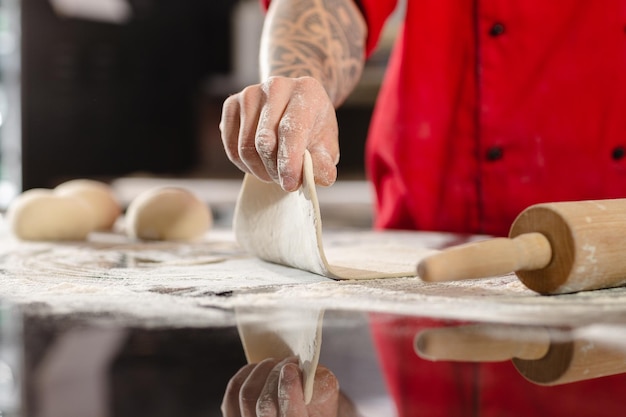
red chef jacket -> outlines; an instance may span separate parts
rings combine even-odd
[[[506,234],[517,213],[537,202],[620,197],[626,196],[626,0],[590,0],[408,0],[404,25],[391,59],[372,122],[367,150],[368,170],[377,192],[377,227],[499,234]],[[384,21],[395,5],[395,0],[360,0],[369,26],[368,51],[375,46]]]
[[[366,152],[367,170],[377,194],[376,227],[384,228],[448,231],[505,235],[518,212],[537,202],[626,197],[626,0],[407,0],[405,21],[392,54],[371,123]],[[476,365],[428,363],[415,356],[412,343],[415,332],[431,323],[413,319],[385,321],[373,316],[373,328],[383,367],[401,417],[471,415],[489,416],[623,415],[626,407],[619,408],[620,393],[626,386],[626,376],[616,376],[550,388],[538,387],[520,378],[510,363]],[[396,6],[396,0],[358,0],[368,25],[367,53],[376,47],[383,25]]]

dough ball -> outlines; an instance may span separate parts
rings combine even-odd
[[[82,179],[76,179],[61,184],[54,189],[55,194],[66,196],[74,196],[82,198],[91,206],[95,214],[96,222],[94,230],[110,230],[121,213],[121,207],[116,198],[111,188],[108,184],[94,180]]]
[[[193,240],[201,237],[208,231],[212,224],[213,219],[208,205],[201,201],[192,193],[184,189],[175,187],[161,187],[143,192],[130,203],[126,215],[126,227],[127,233],[130,237],[148,240]]]
[[[52,190],[42,189],[32,189],[21,194],[13,200],[7,210],[7,221],[10,231],[17,237],[23,240],[43,241],[76,240],[84,240],[94,228],[96,219],[89,204],[81,198],[73,196],[62,196],[54,194]]]

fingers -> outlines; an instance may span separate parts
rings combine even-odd
[[[293,357],[281,361],[274,359],[267,359],[257,364],[249,364],[244,367],[229,381],[222,404],[222,412],[224,417],[277,417],[281,415],[278,403],[278,393],[281,389],[280,382],[281,370],[285,364],[290,364],[296,367],[296,373],[300,372],[297,365],[297,358]],[[297,417],[306,417],[305,413]],[[303,396],[302,391],[298,395]]]
[[[256,364],[249,364],[240,369],[231,379],[228,384],[226,390],[221,406],[221,410],[224,417],[241,417],[239,403],[239,399],[241,387],[250,374],[256,366]]]
[[[282,372],[285,366],[294,366],[296,369],[296,373],[301,375],[297,363],[297,359],[294,357],[284,359],[284,360],[275,365],[268,375],[262,392],[257,403],[256,410],[258,417],[268,417],[283,416],[284,414],[281,410],[281,406],[279,402],[279,398],[284,390],[282,379]],[[296,417],[306,417],[308,414],[301,414]],[[300,401],[297,397],[292,399],[292,401]],[[299,396],[303,396],[301,392]]]
[[[319,366],[316,372],[314,384],[313,395],[310,404],[305,404],[304,397],[304,392],[302,382],[302,375],[296,363],[289,363],[283,365],[280,370],[280,378],[277,402],[281,411],[281,416],[288,417],[316,416],[333,417],[337,417],[339,394],[339,384],[336,378],[332,372],[323,366]]]
[[[323,185],[330,185],[336,180],[336,166],[339,156],[337,119],[334,108],[324,89],[314,78],[304,77],[299,79],[281,120],[279,124],[278,135],[278,147],[277,158],[279,178],[281,186],[285,191],[294,191],[302,184],[302,174],[303,156],[305,149],[309,150],[312,157],[316,183]]]
[[[238,99],[238,95],[234,95],[227,98],[224,103],[222,109],[222,115],[219,126],[221,134],[223,145],[226,153],[231,162],[244,172],[248,172],[245,166],[239,156],[238,143],[240,120],[240,105]]]
[[[286,191],[294,191],[299,187],[302,182],[302,172],[304,152],[308,146],[313,129],[315,128],[313,124],[314,120],[311,111],[307,111],[307,96],[301,91],[296,90],[292,96],[278,125],[277,161],[279,182],[282,188]]]
[[[313,416],[336,417],[338,408],[340,394],[338,381],[332,372],[323,366],[319,366],[316,371],[313,396],[310,404],[305,404],[302,376],[302,372],[299,368],[297,358],[293,357],[280,361],[273,359],[267,359],[259,363],[245,366],[232,378],[227,387],[222,406],[223,417],[302,417]]]
[[[272,178],[266,170],[263,162],[257,150],[256,143],[257,127],[259,123],[261,111],[267,106],[266,96],[258,86],[251,86],[243,90],[239,95],[239,106],[240,120],[239,133],[237,141],[238,157],[245,167],[245,171],[250,173],[265,181],[272,181]]]
[[[338,145],[329,149],[326,147],[318,147],[310,150],[314,169],[314,179],[316,184],[323,186],[330,186],[337,180],[337,165],[339,161],[339,152]]]
[[[270,78],[266,83],[262,84],[261,88],[266,98],[266,103],[261,112],[256,132],[255,143],[256,149],[266,171],[273,181],[279,182],[278,163],[277,159],[278,141],[279,132],[282,119],[290,116],[286,109],[289,103],[291,94],[291,86],[285,84],[290,82],[283,78]]]
[[[239,397],[239,405],[241,413],[241,417],[257,417],[257,404],[265,387],[269,374],[278,362],[278,360],[272,359],[266,359],[258,364],[250,373],[241,387]],[[266,413],[263,417],[273,415]]]
[[[280,370],[280,389],[278,390],[277,401],[284,417],[299,417],[308,415],[304,397],[304,391],[302,383],[302,374],[298,367],[294,362],[283,366]]]
[[[273,77],[261,84],[248,87],[238,94],[225,100],[220,128],[225,150],[230,160],[241,170],[252,174],[262,180],[278,182],[285,191],[294,191],[302,184],[302,167],[304,150],[309,149],[313,158],[316,182],[321,185],[330,185],[336,180],[336,166],[339,157],[337,121],[334,108],[322,85],[316,80],[310,77],[297,78]]]
[[[327,368],[320,366],[316,371],[314,388],[313,392],[313,396],[309,407],[313,407],[319,410],[325,410],[324,415],[329,415],[332,411],[336,412],[339,395],[339,382],[333,373]]]

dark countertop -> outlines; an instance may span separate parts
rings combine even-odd
[[[626,289],[622,288],[546,297],[526,289],[513,275],[450,284],[427,284],[415,277],[362,281],[333,281],[319,276],[250,258],[238,249],[228,228],[209,231],[204,241],[192,244],[146,243],[130,242],[121,234],[92,235],[89,242],[77,244],[18,243],[6,237],[0,241],[3,279],[0,283],[0,297],[19,309],[24,333],[1,339],[5,345],[10,339],[25,361],[10,364],[23,384],[24,399],[22,405],[28,416],[203,416],[217,416],[226,382],[246,362],[236,328],[235,308],[239,306],[256,309],[261,320],[266,309],[283,310],[297,318],[298,310],[325,309],[321,362],[332,369],[366,416],[393,415],[391,406],[370,334],[371,317],[427,319],[461,325],[480,324],[470,337],[496,352],[504,348],[518,353],[517,346],[545,344],[548,336],[566,344],[582,337],[606,355],[606,345],[617,357],[612,366],[615,370],[626,347]],[[324,233],[326,248],[390,241],[399,244],[439,248],[481,238],[439,233],[397,232],[371,232],[358,229],[341,229]],[[433,350],[429,355],[473,355],[466,353]],[[439,336],[456,340],[467,333],[451,333]]]

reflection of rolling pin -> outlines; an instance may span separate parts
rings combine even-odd
[[[511,360],[519,372],[528,380],[539,385],[557,385],[623,373],[626,372],[626,346],[611,345],[600,340],[576,337],[575,332],[539,327],[526,327],[503,325],[480,324],[455,327],[446,327],[424,330],[417,335],[415,342],[416,353],[422,358],[434,361],[443,360],[465,362],[490,362]]]
[[[527,287],[540,293],[553,294],[619,286],[626,283],[626,199],[603,200],[540,204],[529,207],[518,216],[511,228],[509,238],[501,238],[472,243],[451,248],[424,259],[418,264],[418,274],[424,281],[446,281],[496,276],[514,272]]]
[[[508,325],[483,324],[434,328],[421,331],[415,338],[415,350],[419,357],[433,361],[495,362],[507,361],[513,358],[519,358],[529,360],[539,359],[545,356],[549,349],[550,343],[550,337],[548,331],[542,327],[535,327]]]
[[[550,343],[548,353],[540,359],[532,360],[513,358],[512,362],[520,373],[531,382],[542,385],[557,385],[624,373],[626,372],[626,349],[622,346],[611,346],[594,340],[577,338],[559,341],[558,337]]]

